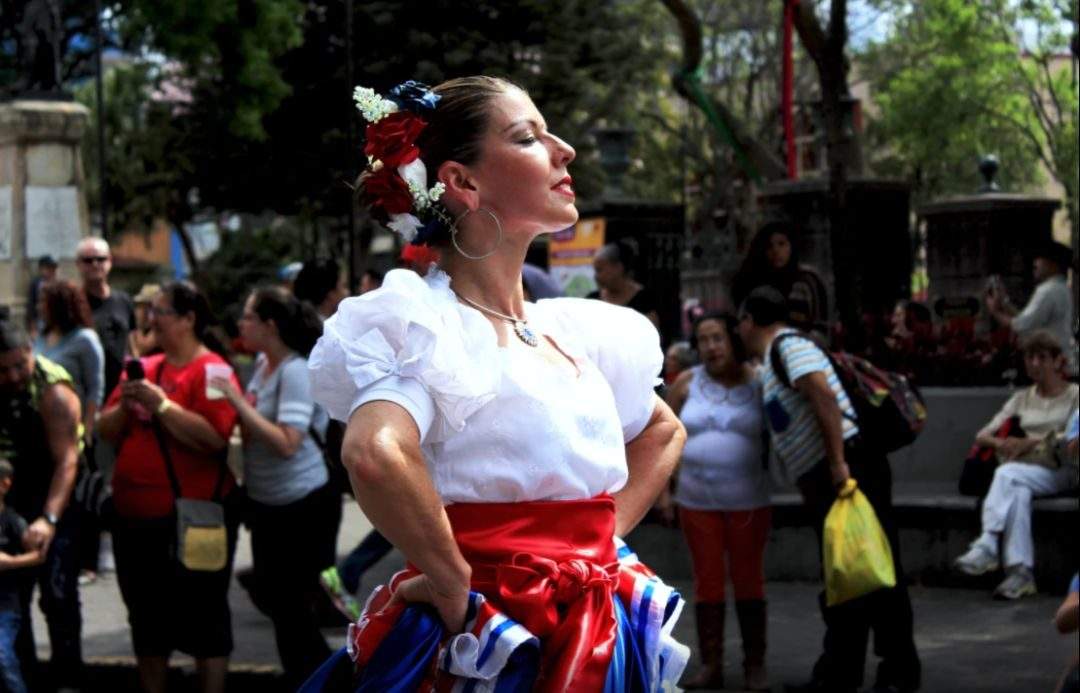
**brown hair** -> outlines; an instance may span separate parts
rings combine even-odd
[[[323,322],[313,306],[306,301],[301,301],[282,287],[270,286],[258,289],[251,294],[253,301],[253,309],[262,321],[272,321],[277,327],[279,337],[286,346],[307,358],[323,331]]]
[[[429,173],[429,184],[433,183],[439,168],[445,161],[454,161],[466,165],[472,165],[478,160],[480,152],[480,141],[489,123],[489,106],[494,99],[512,89],[522,90],[519,86],[503,78],[483,76],[471,76],[448,80],[432,89],[440,98],[435,110],[425,117],[429,124],[416,140],[422,159]]]
[[[1042,354],[1052,358],[1056,358],[1064,353],[1063,347],[1058,339],[1050,332],[1044,329],[1039,329],[1034,331],[1022,340],[1021,344],[1021,348],[1025,356],[1036,354]]]
[[[431,90],[441,98],[434,110],[423,115],[427,125],[415,142],[421,153],[420,157],[427,171],[429,188],[436,181],[439,167],[447,161],[454,161],[467,166],[475,164],[480,155],[480,143],[490,121],[490,104],[494,99],[512,89],[525,90],[507,79],[482,75],[457,78],[443,82]],[[432,245],[449,242],[449,227],[442,221],[435,232],[421,243]],[[363,174],[358,181],[358,193],[362,193],[364,178]]]
[[[87,328],[93,328],[92,313],[85,293],[69,280],[56,280],[45,284],[42,288],[42,298],[44,305],[44,316],[46,323],[46,329],[57,328],[64,334],[80,327]]]

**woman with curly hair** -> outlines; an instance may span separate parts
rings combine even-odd
[[[95,418],[104,397],[104,354],[101,342],[93,327],[92,313],[85,295],[74,283],[64,280],[55,280],[44,285],[39,295],[38,315],[42,318],[43,328],[34,343],[34,351],[63,367],[71,376],[82,405],[85,435],[91,435]]]

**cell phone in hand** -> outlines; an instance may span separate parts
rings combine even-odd
[[[125,363],[125,372],[129,381],[142,380],[145,378],[145,372],[140,359],[131,359]]]

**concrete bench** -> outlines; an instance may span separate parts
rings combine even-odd
[[[900,534],[904,573],[910,581],[937,586],[993,587],[1001,578],[1000,574],[973,579],[957,575],[951,569],[952,560],[964,551],[980,530],[976,499],[959,495],[953,482],[900,482],[894,485],[894,507]],[[1035,499],[1033,506],[1033,530],[1036,554],[1036,578],[1042,592],[1062,593],[1078,566],[1078,545],[1076,528],[1080,519],[1080,499],[1072,496]],[[798,492],[782,490],[773,494],[773,527],[766,553],[766,577],[770,580],[816,581],[820,574],[820,560],[815,533],[803,508]],[[642,558],[662,575],[680,579],[692,578],[692,569],[688,549],[680,531],[653,525],[642,525],[628,537],[628,542]]]
[[[962,465],[977,430],[986,424],[1013,392],[1007,388],[924,388],[922,392],[929,412],[928,424],[914,444],[890,455],[894,479],[894,505],[900,530],[904,569],[909,579],[932,584],[981,584],[951,573],[951,561],[964,551],[980,529],[976,499],[958,494],[957,484]],[[773,489],[773,528],[766,556],[767,578],[783,580],[817,580],[821,570],[815,535],[801,506],[798,493],[791,487]],[[1043,591],[1061,592],[1077,568],[1077,539],[1078,499],[1074,497],[1036,499],[1033,509],[1033,530],[1036,547],[1036,577]],[[688,578],[692,576],[689,554],[681,533],[652,525],[639,528],[629,538],[632,547],[662,574]],[[1001,576],[989,576],[981,582],[992,586]]]

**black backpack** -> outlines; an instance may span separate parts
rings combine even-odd
[[[911,444],[923,429],[927,419],[927,410],[920,392],[905,376],[878,368],[866,359],[847,352],[832,352],[818,345],[829,360],[852,404],[864,443],[875,449],[891,452]],[[784,339],[798,337],[816,343],[814,339],[798,332],[779,335],[773,340],[769,356],[773,370],[783,385],[791,389],[792,385],[783,363],[779,348]]]

